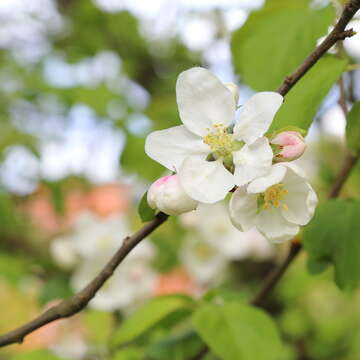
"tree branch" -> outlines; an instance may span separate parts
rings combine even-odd
[[[85,308],[91,299],[95,296],[97,292],[111,276],[117,267],[132,249],[147,236],[151,233],[167,219],[167,215],[160,213],[155,219],[147,224],[131,237],[127,237],[120,248],[102,270],[84,289],[67,300],[63,300],[60,304],[52,307],[36,318],[22,326],[0,337],[0,347],[15,343],[21,343],[26,335],[47,324],[58,319],[70,317]],[[287,94],[290,90],[321,57],[324,53],[332,47],[338,40],[342,40],[355,34],[353,30],[345,30],[345,27],[360,7],[360,0],[350,0],[345,7],[343,12],[339,20],[332,31],[318,47],[307,57],[302,65],[291,75],[287,77],[277,91],[283,96]],[[298,252],[293,249],[292,254],[274,273],[269,276],[273,278],[265,282],[266,290],[261,290],[264,298],[271,291],[295,257]],[[336,197],[358,158],[355,159],[346,161],[347,168],[342,170],[335,184],[338,189],[332,189],[332,197]],[[256,296],[253,301],[256,301]]]
[[[360,0],[350,0],[346,5],[338,21],[333,29],[327,37],[323,41],[304,61],[292,74],[285,79],[277,91],[283,96],[289,92],[290,90],[325,53],[339,40],[343,40],[356,34],[352,29],[346,30],[344,29],[360,7]]]
[[[0,337],[0,347],[15,343],[21,343],[26,335],[47,324],[58,319],[70,317],[85,308],[91,299],[95,296],[97,292],[112,275],[118,266],[133,248],[165,221],[169,217],[161,212],[155,219],[143,226],[140,230],[130,237],[125,238],[122,245],[97,276],[82,290],[69,299],[63,301],[57,305],[50,308],[42,314],[33,320],[22,326]]]

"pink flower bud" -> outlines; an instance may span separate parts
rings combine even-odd
[[[285,131],[276,135],[270,142],[270,143],[274,145],[278,145],[279,150],[275,152],[274,161],[278,162],[285,161],[289,161],[294,160],[298,158],[304,153],[306,146],[304,139],[301,134],[295,131]]]
[[[153,183],[148,190],[147,199],[149,206],[154,209],[158,209],[163,212],[169,215],[177,215],[194,210],[197,206],[198,202],[189,197],[185,192],[179,181],[177,175],[173,175],[171,176],[165,176],[160,178]]]
[[[236,107],[238,105],[239,97],[239,88],[236,84],[232,83],[224,83],[224,84],[231,92],[234,97]]]

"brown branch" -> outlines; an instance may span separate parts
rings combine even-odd
[[[88,303],[96,294],[96,293],[110,277],[118,266],[132,249],[142,240],[159,226],[167,219],[167,215],[160,213],[154,220],[146,225],[132,236],[125,239],[123,244],[114,256],[105,266],[96,278],[91,281],[84,289],[67,300],[63,300],[60,304],[52,307],[38,317],[24,325],[0,337],[0,347],[15,343],[21,343],[26,335],[43,326],[55,320],[72,316],[86,307]],[[320,58],[323,54],[333,46],[338,40],[342,40],[355,34],[352,30],[345,30],[346,26],[356,12],[360,7],[360,0],[350,0],[346,6],[339,20],[332,31],[318,47],[307,57],[302,65],[291,75],[286,78],[278,90],[284,97],[290,90]],[[298,251],[294,254],[295,250],[290,251],[294,253],[283,264],[269,276],[274,278],[265,282],[267,289],[266,291],[262,290],[264,298],[271,291],[295,257]],[[358,158],[346,163],[347,169],[343,169],[336,182],[338,189],[332,190],[336,197]],[[275,274],[279,271],[279,275]]]
[[[351,172],[357,162],[359,158],[359,155],[355,155],[351,153],[348,153],[345,157],[342,168],[341,169],[336,178],[330,191],[328,195],[329,198],[335,198],[338,196],[341,189]]]
[[[250,302],[252,305],[260,307],[263,303],[267,296],[272,290],[281,278],[289,266],[299,253],[302,247],[298,241],[292,241],[289,252],[286,258],[282,264],[281,264],[272,272],[269,275],[265,280],[263,286],[260,290]]]
[[[346,117],[348,113],[347,102],[346,98],[347,99],[343,76],[341,76],[338,82],[340,95],[338,101],[338,103],[341,108],[343,112],[345,117]]]
[[[352,29],[346,30],[344,29],[360,7],[360,0],[350,0],[346,5],[338,21],[333,29],[330,33],[322,42],[304,61],[294,72],[294,73],[287,77],[278,89],[277,91],[283,96],[289,92],[290,90],[324,54],[339,40],[343,40],[348,37],[355,35],[355,33]]]
[[[133,248],[165,221],[168,216],[160,212],[154,220],[148,223],[132,236],[125,238],[122,245],[97,276],[81,291],[70,298],[61,302],[57,305],[50,308],[38,317],[26,324],[0,337],[0,347],[15,343],[21,343],[26,335],[43,326],[55,320],[69,317],[75,314],[85,308],[91,299],[95,296],[97,292],[112,275],[115,270]]]

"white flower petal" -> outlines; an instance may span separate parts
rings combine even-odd
[[[264,209],[257,215],[256,220],[256,226],[259,231],[270,241],[274,243],[279,243],[284,242],[293,238],[297,234],[299,230],[299,226],[290,223],[284,219],[279,208],[269,207],[268,209]]]
[[[234,132],[235,136],[238,140],[242,140],[249,143],[264,135],[270,126],[273,119],[280,106],[282,105],[283,97],[279,94],[275,92],[259,92],[253,96],[242,106],[239,120],[234,127]]]
[[[283,202],[287,205],[287,209],[282,208],[282,214],[287,221],[300,225],[306,225],[311,219],[314,213],[317,203],[317,198],[316,194],[310,185],[300,176],[290,168],[288,168],[287,173],[283,180],[284,186],[288,193]]]
[[[229,207],[230,218],[234,226],[241,231],[248,231],[254,227],[256,214],[257,210],[257,195],[247,193],[244,187],[239,187],[234,193],[231,198],[230,202]]]
[[[219,79],[209,71],[200,67],[195,67],[181,73],[178,78],[176,86],[176,94],[180,117],[184,125],[192,132],[200,136],[206,135],[208,128],[215,124],[221,124],[229,126],[234,117],[236,108],[234,98],[232,93],[225,85],[221,83]]]
[[[170,170],[174,171],[174,170],[178,171],[184,159],[189,155],[201,158],[206,158],[206,156],[210,151],[208,145],[204,144],[201,138],[188,131],[185,126],[181,125],[164,130],[157,131],[150,133],[146,139],[145,146],[145,151],[147,155]]]
[[[267,176],[257,178],[248,185],[247,189],[248,193],[261,193],[271,186],[279,183],[282,182],[287,170],[287,168],[279,164],[280,165],[273,165],[270,170],[270,171]]]
[[[225,168],[220,160],[211,162],[192,157],[188,157],[184,161],[178,173],[180,181],[186,193],[195,200],[206,203],[214,203],[223,199],[224,199],[229,190],[233,189],[234,183],[234,176],[227,170]]]
[[[267,138],[263,137],[258,139],[253,143],[249,145],[247,144],[240,150],[233,153],[233,159],[235,167],[235,171],[234,174],[236,185],[240,186],[244,185],[258,177],[263,176],[269,172],[272,164],[273,153]]]

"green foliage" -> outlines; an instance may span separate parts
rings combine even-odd
[[[334,18],[334,9],[330,6],[319,9],[310,6],[310,0],[268,0],[262,9],[251,14],[246,22],[239,30],[234,33],[231,44],[234,65],[236,72],[240,75],[244,82],[257,91],[276,89],[287,75],[295,70],[315,47],[317,39],[326,33]]]
[[[50,352],[45,350],[34,350],[36,351],[32,351],[16,354],[13,358],[12,356],[11,360],[66,360],[65,358],[61,358],[57,356],[56,356]]]
[[[147,199],[147,192],[145,192],[140,201],[138,207],[138,213],[140,217],[143,222],[151,221],[155,216],[156,210],[152,209],[149,205]]]
[[[160,341],[153,344],[149,346],[146,352],[146,358],[153,360],[166,360],[170,359],[177,360],[185,360],[190,359],[198,353],[203,346],[203,344],[200,338],[197,333],[191,331],[177,335],[171,335],[164,338]]]
[[[360,151],[360,100],[353,105],[353,106],[347,117],[346,135],[347,145],[349,149],[355,153],[359,153]]]
[[[160,321],[172,314],[178,311],[192,308],[194,304],[192,299],[188,297],[177,295],[172,295],[170,296],[162,296],[153,298],[146,304],[138,310],[131,316],[124,321],[113,337],[113,343],[118,344],[122,344],[131,341],[151,328]]]
[[[108,312],[97,311],[91,310],[93,311],[87,311],[83,313],[83,320],[87,330],[87,337],[91,344],[97,344],[101,345],[108,342],[113,328],[113,319],[112,315]]]
[[[50,301],[56,299],[64,299],[70,297],[73,293],[70,287],[69,280],[68,276],[59,272],[51,277],[45,281],[41,292],[39,296],[39,301],[42,305],[46,304]]]
[[[156,162],[151,160],[145,153],[144,149],[145,139],[131,134],[128,134],[125,148],[122,154],[121,159],[121,165],[125,170],[130,172],[139,174],[143,178],[150,181],[153,181],[157,178],[163,173],[165,169],[161,165]]]
[[[143,358],[142,351],[136,348],[131,347],[129,348],[123,349],[118,351],[113,355],[112,360],[143,360]]]
[[[25,258],[21,256],[12,254],[8,254],[4,252],[0,252],[0,277],[4,278],[11,282],[16,283],[21,280],[26,272],[27,268],[29,265],[29,261]]]
[[[360,208],[360,200],[351,201],[343,200],[330,200],[320,205],[313,220],[305,229],[303,242],[305,249],[308,253],[308,266],[311,273],[317,273],[322,271],[330,265],[333,265],[335,270],[335,280],[338,286],[342,289],[352,289],[359,285],[360,279],[360,224],[359,220]]]
[[[322,102],[332,86],[334,85],[346,67],[347,62],[330,55],[319,60],[317,64],[312,67],[309,71],[291,90],[285,98],[285,102],[277,113],[270,129],[272,131],[288,126],[297,126],[307,131],[311,124]]]
[[[231,360],[235,359],[240,360],[276,360],[280,358],[282,352],[282,348],[279,336],[276,328],[270,317],[260,310],[240,302],[230,301],[220,305],[210,304],[204,304],[196,310],[193,316],[193,322],[196,329],[205,342],[208,344],[212,351],[222,359],[227,360]]]

